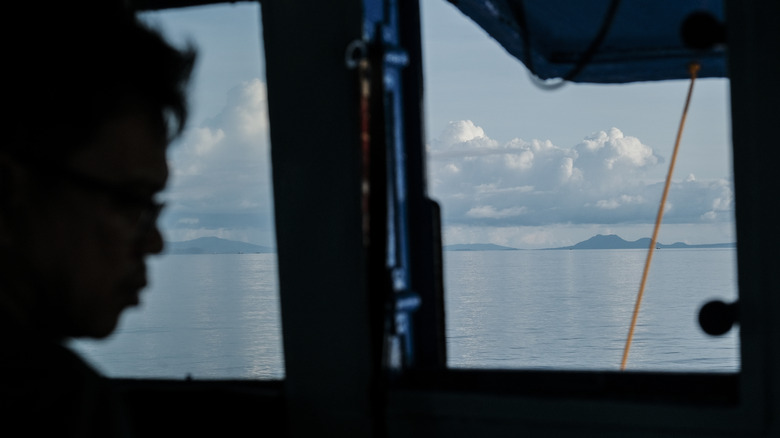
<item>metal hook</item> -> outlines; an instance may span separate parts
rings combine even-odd
[[[348,69],[356,69],[359,65],[361,61],[365,60],[368,56],[368,49],[366,44],[364,40],[357,39],[348,44],[345,54],[345,63]]]

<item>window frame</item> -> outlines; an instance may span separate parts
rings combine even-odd
[[[757,433],[768,423],[765,387],[769,374],[759,369],[768,361],[766,345],[756,341],[772,329],[768,308],[778,309],[776,299],[773,307],[758,289],[756,266],[749,260],[759,252],[768,256],[766,244],[756,237],[756,218],[761,214],[746,212],[739,200],[758,195],[752,185],[756,175],[738,161],[748,153],[739,134],[739,126],[755,116],[756,107],[746,108],[750,103],[734,97],[735,92],[757,98],[755,91],[732,85],[732,110],[734,125],[735,184],[743,189],[737,189],[737,208],[739,287],[741,314],[740,328],[741,370],[735,373],[581,372],[577,371],[483,370],[448,370],[445,363],[423,363],[409,369],[390,392],[392,424],[413,425],[423,422],[430,422],[454,435],[469,435],[457,429],[469,420],[480,425],[475,431],[494,420],[521,424],[538,423],[555,430],[585,424],[594,428],[638,427],[649,428]],[[738,6],[731,0],[728,4],[731,81],[750,86],[752,72],[745,66],[763,63],[755,56],[756,50],[751,41],[754,36],[741,30],[748,29],[767,4],[757,6],[748,13],[740,9],[740,21],[734,19]],[[417,334],[416,345],[432,345],[441,342],[443,325],[435,326],[430,313],[422,318],[428,329]],[[411,63],[407,68],[413,71],[404,76],[408,101],[417,102],[420,95],[421,63]],[[411,21],[400,27],[407,29],[407,42],[415,51],[420,44],[419,35],[409,29],[419,29],[419,15],[401,13]],[[421,132],[414,132],[406,143],[407,155],[424,163],[424,154],[416,140]],[[422,118],[417,106],[408,105],[405,120]],[[427,223],[430,217],[419,213],[409,220],[410,224]],[[440,289],[428,299],[441,307]],[[648,407],[665,415],[643,416]],[[413,265],[412,270],[429,272],[429,266]],[[409,195],[426,197],[423,183],[418,193]],[[433,233],[428,231],[427,241],[434,240]],[[403,434],[412,433],[399,425]],[[424,176],[418,175],[416,180],[424,182]],[[750,59],[740,59],[735,53]]]
[[[780,321],[771,317],[780,313],[777,279],[772,273],[779,259],[773,250],[780,245],[780,234],[772,233],[780,219],[778,207],[764,207],[780,190],[771,165],[780,152],[761,145],[772,144],[771,128],[778,125],[773,106],[780,98],[778,58],[760,54],[776,52],[780,35],[773,21],[779,6],[770,0],[750,2],[726,1],[729,35],[740,305],[741,371],[735,374],[605,372],[448,370],[444,358],[440,244],[437,210],[425,193],[422,104],[423,98],[419,34],[419,6],[417,0],[264,0],[262,4],[271,134],[276,222],[300,225],[277,228],[286,376],[283,382],[266,387],[249,381],[196,383],[195,394],[221,393],[196,409],[220,425],[220,401],[237,400],[255,390],[253,401],[239,404],[263,409],[254,402],[262,399],[282,408],[269,413],[270,423],[293,436],[310,436],[324,431],[341,436],[513,436],[521,432],[531,435],[652,436],[660,432],[688,435],[767,436],[780,430],[776,413],[780,396]],[[414,314],[418,348],[424,348],[416,365],[400,371],[385,368],[386,277],[382,244],[365,245],[363,233],[360,96],[358,73],[345,68],[344,51],[352,41],[360,40],[368,23],[365,12],[371,5],[382,8],[402,7],[401,40],[411,59],[403,71],[405,143],[414,198],[410,204],[412,259],[413,290],[421,294],[421,308]],[[173,402],[187,398],[187,382],[119,381],[133,391],[172,389]],[[148,0],[138,4],[173,7],[220,2],[193,0]],[[375,231],[382,235],[382,220],[371,219]],[[261,419],[241,416],[244,422],[257,424]],[[310,121],[305,130],[300,128],[300,120]],[[382,191],[373,192],[381,201]]]

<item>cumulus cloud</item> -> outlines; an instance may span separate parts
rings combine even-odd
[[[236,236],[247,236],[246,229],[269,225],[272,208],[271,196],[267,105],[265,84],[258,79],[238,85],[228,93],[224,108],[217,114],[200,125],[189,129],[178,143],[172,147],[170,154],[171,180],[165,197],[169,207],[164,222],[171,240],[178,240],[205,235],[217,235],[229,237],[231,230],[235,230]]]
[[[446,223],[451,227],[487,226],[492,227],[523,226],[540,226],[562,224],[625,224],[652,223],[655,219],[663,188],[663,181],[650,179],[649,172],[665,162],[652,147],[615,127],[588,135],[578,144],[567,147],[556,145],[547,140],[523,140],[518,138],[502,143],[490,138],[484,130],[469,120],[450,122],[440,136],[428,146],[430,194],[442,204]],[[733,195],[730,182],[725,180],[699,181],[692,175],[673,181],[666,207],[664,223],[693,224],[731,221],[733,212]],[[544,234],[528,238],[536,241]]]
[[[519,216],[523,214],[528,210],[524,207],[512,207],[500,210],[496,210],[493,206],[480,206],[470,209],[466,214],[467,216],[477,218],[503,218]]]

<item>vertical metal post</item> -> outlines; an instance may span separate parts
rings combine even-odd
[[[364,38],[367,46],[378,54],[371,57],[376,63],[373,79],[381,83],[381,94],[373,97],[381,100],[381,106],[373,106],[382,112],[384,124],[381,130],[384,135],[385,158],[385,219],[386,223],[385,264],[392,295],[389,299],[389,321],[387,346],[388,350],[387,361],[391,370],[414,366],[415,356],[412,315],[420,305],[419,295],[413,291],[412,283],[408,173],[406,134],[404,121],[405,111],[403,72],[409,63],[409,58],[400,41],[401,23],[398,0],[365,0],[366,20],[364,26]]]
[[[387,287],[390,291],[388,296],[387,363],[393,369],[441,367],[445,365],[445,348],[438,205],[427,198],[422,106],[422,59],[419,5],[418,0],[364,0],[366,14],[363,43],[372,50],[373,80],[378,84],[371,98],[382,101],[374,104],[372,118],[381,118],[383,125],[375,127],[373,138],[383,138],[385,153],[380,157],[386,166],[380,170],[383,178],[381,183],[375,177],[373,191],[380,185],[386,198],[380,214],[385,217],[383,238]]]

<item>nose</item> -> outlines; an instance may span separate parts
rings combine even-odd
[[[159,215],[166,204],[152,201],[145,209],[141,210],[139,215],[135,222],[136,230],[136,239],[137,249],[142,255],[155,254],[162,252],[164,245],[163,237],[158,226]]]
[[[164,243],[162,235],[156,223],[151,225],[146,232],[141,236],[140,249],[144,255],[151,254],[160,254],[164,248]]]

